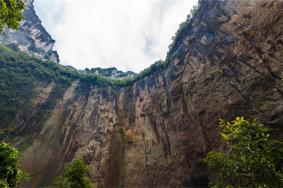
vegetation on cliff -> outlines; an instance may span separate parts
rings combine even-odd
[[[213,150],[214,151],[209,152],[204,161],[211,168],[217,171],[217,178],[210,184],[214,187],[282,187],[283,183],[283,142],[273,139],[270,134],[272,131],[256,121],[250,121],[246,120],[242,117],[237,117],[234,121],[230,122],[220,121],[221,134],[223,139],[228,145],[228,152],[221,152]]]
[[[15,188],[19,186],[20,181],[26,179],[27,175],[20,170],[19,165],[19,152],[13,147],[11,145],[1,141],[0,146],[0,187],[7,188]]]
[[[50,109],[55,105],[55,100],[62,96],[62,89],[66,88],[70,83],[72,79],[69,72],[64,70],[64,67],[54,63],[44,63],[23,53],[19,52],[15,52],[6,47],[2,46],[0,48],[0,122],[1,132],[12,132],[20,122],[25,117],[25,113],[29,113],[28,109],[30,109],[32,104],[31,101],[36,95],[35,88],[43,83],[57,82],[58,84],[52,94],[52,100],[49,100],[49,104],[46,104],[45,109]]]
[[[18,51],[14,51],[9,48],[4,46],[0,46],[0,71],[2,71],[1,77],[1,81],[5,81],[7,78],[11,78],[20,76],[22,78],[15,80],[29,79],[33,79],[26,82],[28,84],[33,83],[33,80],[38,79],[44,81],[58,80],[67,81],[78,79],[82,81],[90,82],[97,85],[102,86],[110,85],[116,87],[122,87],[131,85],[132,83],[153,72],[161,69],[165,67],[164,62],[160,60],[155,63],[148,68],[143,71],[139,74],[135,76],[123,79],[118,79],[107,77],[89,72],[78,70],[70,66],[61,65],[57,63],[51,62],[44,62],[34,57],[31,57],[24,53]],[[15,87],[10,86],[14,89]]]
[[[188,28],[192,24],[193,20],[192,18],[196,15],[198,11],[200,6],[201,6],[203,0],[199,0],[197,5],[196,5],[191,9],[190,14],[187,15],[187,19],[179,25],[179,27],[175,34],[172,38],[172,42],[169,46],[169,51],[168,51],[166,59],[168,59],[170,55],[174,50],[176,47],[178,42],[183,41],[183,37],[184,37]]]

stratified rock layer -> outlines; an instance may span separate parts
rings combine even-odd
[[[106,85],[96,85],[86,81],[75,80],[65,91],[63,97],[59,99],[45,120],[38,119],[39,114],[56,86],[54,82],[37,87],[38,97],[34,98],[33,108],[24,122],[26,126],[18,131],[16,138],[17,145],[22,148],[22,163],[24,167],[31,175],[31,182],[26,186],[35,187],[42,185],[50,185],[54,178],[62,172],[64,166],[76,157],[82,156],[91,168],[91,174],[98,187],[194,187],[207,185],[210,173],[202,163],[203,156],[212,148],[225,149],[218,132],[218,118],[230,119],[238,115],[250,118],[256,118],[265,124],[279,129],[283,122],[283,93],[282,89],[283,65],[282,61],[283,57],[283,2],[277,1],[203,1],[192,22],[169,55],[170,62],[168,68],[155,71],[139,80],[129,87],[113,87]]]

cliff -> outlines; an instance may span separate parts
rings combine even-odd
[[[6,29],[4,31],[0,36],[0,44],[4,44],[8,46],[13,49],[17,48],[26,53],[41,59],[45,61],[49,60],[50,61],[59,62],[59,57],[56,51],[52,50],[55,42],[42,25],[40,20],[36,14],[34,8],[33,4],[34,0],[23,0],[25,5],[25,9],[23,13],[23,19],[18,30],[14,30]]]
[[[99,187],[189,187],[207,186],[212,174],[202,163],[203,156],[213,148],[226,149],[218,134],[218,118],[230,119],[238,115],[250,118],[256,118],[268,126],[282,130],[283,116],[282,65],[283,47],[283,1],[217,1],[203,0],[193,18],[177,38],[167,57],[168,64],[152,71],[125,85],[121,85],[74,73],[59,65],[39,61],[5,49],[1,49],[0,70],[0,87],[17,94],[10,104],[4,100],[7,93],[0,93],[0,106],[15,107],[7,112],[0,110],[3,136],[12,141],[22,152],[21,161],[23,166],[31,175],[31,181],[25,186],[32,187],[49,185],[58,174],[62,173],[63,167],[76,157],[81,156],[90,165],[92,178]],[[14,75],[13,86],[9,85],[7,79],[7,73]],[[29,83],[26,87],[20,88],[22,82]]]

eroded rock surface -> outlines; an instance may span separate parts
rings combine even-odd
[[[202,2],[199,9],[192,22],[169,56],[170,63],[167,69],[155,71],[139,80],[129,87],[116,87],[97,85],[84,81],[74,81],[65,91],[63,97],[59,100],[46,119],[36,128],[31,132],[28,124],[17,136],[17,146],[26,145],[22,150],[22,163],[25,168],[32,176],[29,186],[49,185],[58,174],[62,173],[63,167],[76,157],[83,156],[91,168],[92,177],[99,187],[188,187],[207,186],[210,173],[202,163],[203,156],[210,150],[216,148],[221,149],[225,148],[218,134],[218,118],[230,119],[240,115],[250,118],[256,118],[267,125],[280,129],[283,122],[283,93],[282,89],[283,65],[282,61],[283,57],[283,1],[213,1],[207,0]],[[38,122],[37,115],[48,98],[52,89],[56,87],[56,83],[50,83],[37,90],[44,93],[35,99],[34,109],[39,109],[31,114],[30,124]]]

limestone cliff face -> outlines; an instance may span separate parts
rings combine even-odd
[[[15,30],[5,29],[3,33],[1,33],[0,38],[0,44],[4,44],[11,47],[11,48],[16,47],[22,51],[39,58],[43,60],[48,60],[56,62],[59,62],[59,57],[56,51],[52,50],[55,42],[42,25],[40,20],[36,14],[34,9],[33,2],[35,0],[23,0],[25,4],[25,9],[23,13],[24,18],[20,26],[19,30]]]
[[[123,87],[104,85],[99,85],[86,81],[74,80],[64,91],[63,97],[59,98],[47,117],[40,120],[40,113],[44,108],[57,85],[54,81],[43,84],[36,89],[37,95],[34,99],[29,114],[19,127],[18,131],[14,134],[16,144],[22,149],[22,164],[32,177],[29,186],[49,185],[53,181],[55,176],[61,173],[65,165],[76,157],[82,156],[90,166],[92,177],[99,187],[186,187],[206,186],[211,173],[206,168],[202,162],[203,156],[210,150],[214,148],[222,149],[225,147],[218,134],[218,118],[230,119],[238,115],[258,119],[267,125],[278,129],[283,122],[283,84],[282,80],[283,74],[283,32],[283,1],[212,1],[208,0],[202,2],[199,9],[192,22],[169,55],[170,62],[168,68],[155,71],[137,81],[129,87]]]

